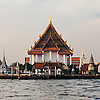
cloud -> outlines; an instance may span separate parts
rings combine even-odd
[[[98,52],[100,51],[99,42],[100,44],[100,37],[99,39],[100,35],[100,27],[99,29],[100,25],[100,18],[95,18],[88,20],[78,23],[74,26],[69,29],[70,30],[70,34],[67,35],[68,39],[68,41],[69,39],[72,45],[75,49],[75,55],[80,55],[83,48],[83,50],[84,50],[87,57],[87,62],[88,60],[90,55],[92,52],[95,57],[96,64],[98,61],[99,63],[100,58],[99,60]]]
[[[33,0],[0,0],[0,3],[3,4],[9,4],[7,5],[12,4],[16,4],[20,5],[27,4]]]
[[[96,17],[100,17],[100,13],[99,13],[94,16]]]
[[[20,5],[28,4],[31,0],[16,0],[16,3]]]
[[[91,43],[100,45],[98,43],[100,35],[99,36],[100,30],[99,28],[100,24],[100,0],[0,0],[0,14],[1,12],[0,19],[0,33],[1,41],[0,39],[1,45],[0,43],[1,50],[4,45],[7,49],[8,53],[8,62],[10,63],[13,61],[11,60],[10,59],[12,53],[12,59],[14,60],[16,56],[20,58],[20,60],[20,61],[24,62],[21,60],[22,58],[23,60],[26,52],[27,54],[27,49],[34,43],[33,41],[38,39],[38,35],[43,33],[49,22],[49,18],[51,14],[52,18],[52,22],[54,23],[55,28],[57,28],[58,32],[62,33],[62,34],[66,41],[67,38],[69,43],[77,50],[75,52],[77,56],[80,52],[81,47],[84,45],[84,48],[88,49],[91,51],[88,47],[92,48],[94,47],[86,46]],[[98,49],[99,51],[99,47],[97,47]],[[16,53],[14,52],[12,51],[16,51]],[[21,58],[20,57],[20,56],[23,57]],[[19,49],[20,47],[20,51]]]

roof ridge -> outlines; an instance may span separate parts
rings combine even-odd
[[[57,43],[55,43],[51,35],[50,33],[50,35],[46,43],[46,44],[43,44],[45,45],[41,48],[44,49],[47,44],[48,43],[50,39],[52,40],[57,49],[59,49],[57,45]]]
[[[43,33],[42,35],[41,33],[39,40],[38,38],[37,43],[35,40],[35,43],[33,47],[31,45],[31,49],[27,51],[29,52],[34,49],[38,46],[38,43],[39,45],[41,41],[44,37],[47,32],[48,32],[49,28],[51,28],[53,32],[54,35],[55,33],[55,35],[66,49],[69,49],[67,50],[71,53],[73,53],[73,50],[71,50],[70,45],[69,47],[66,43],[66,40],[65,42],[61,35],[59,35],[52,23],[50,20],[49,24]],[[57,49],[59,44],[56,44],[52,37],[51,38],[53,41],[54,45],[56,45]],[[45,46],[43,44],[40,49],[43,49]],[[49,40],[46,40],[45,44],[48,44],[46,42]],[[48,39],[51,37],[47,38]]]
[[[67,46],[65,42],[62,38],[61,35],[58,34],[53,25],[51,25],[51,27],[54,31],[54,35],[55,33],[56,35],[65,46],[65,47],[71,51],[72,52],[74,52],[70,49],[71,48]]]
[[[40,37],[36,43],[35,41],[35,45],[30,49],[34,49],[38,43],[39,43],[43,36],[44,36],[51,25],[52,24],[51,21],[43,33]]]

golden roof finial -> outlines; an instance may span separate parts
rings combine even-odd
[[[71,48],[71,45],[68,47]]]
[[[72,48],[72,52],[74,52],[74,48]]]
[[[50,25],[51,23],[51,15],[50,17]]]
[[[67,39],[65,42],[66,45],[67,41]]]
[[[32,45],[31,48],[32,50]]]

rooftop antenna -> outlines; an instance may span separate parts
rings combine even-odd
[[[4,48],[3,56],[5,57],[5,50]]]
[[[16,66],[18,67],[18,59],[17,62]]]
[[[5,63],[5,50],[4,48],[3,55],[3,60]]]

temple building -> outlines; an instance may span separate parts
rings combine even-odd
[[[94,61],[92,54],[91,53],[90,62],[88,68],[89,75],[90,74],[95,74],[96,71]]]
[[[7,74],[9,73],[7,63],[6,65],[5,53],[4,51],[4,53],[3,60],[1,65],[0,68],[0,73]]]
[[[73,54],[73,50],[70,48],[71,47],[67,45],[67,41],[64,41],[61,35],[59,35],[57,31],[55,29],[51,21],[51,19],[50,17],[50,22],[43,34],[39,36],[39,38],[37,42],[35,40],[35,43],[33,47],[32,45],[30,50],[28,50],[28,55],[32,56],[30,57],[30,61],[31,59],[30,64],[31,64],[35,66],[35,68],[40,69],[41,69],[45,66],[53,67],[57,66],[55,67],[63,66],[61,65],[67,66],[72,64],[71,58]],[[29,59],[27,57],[26,63],[29,63]],[[68,57],[68,62],[67,60]]]
[[[72,63],[71,64],[75,66],[78,66],[79,68],[80,62],[80,57],[72,57],[71,60]],[[69,66],[69,58],[67,58],[67,63]]]

